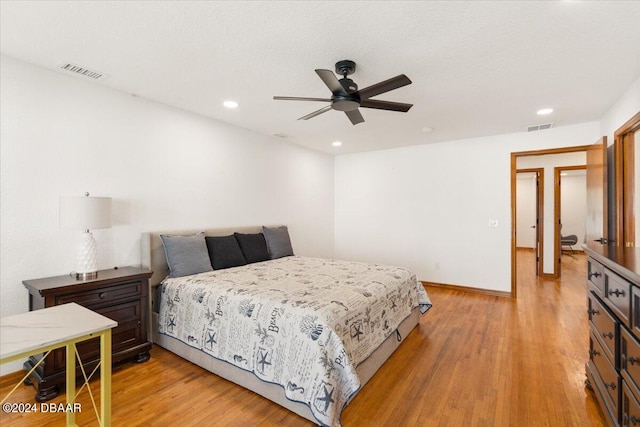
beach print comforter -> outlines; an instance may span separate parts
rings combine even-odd
[[[159,320],[159,331],[182,341],[214,357],[251,372],[263,381],[281,384],[288,399],[305,403],[321,425],[340,426],[340,416],[343,409],[361,387],[355,368],[383,343],[416,306],[424,313],[432,306],[428,295],[413,273],[402,268],[373,264],[291,256],[279,259],[177,278],[167,278],[163,281]]]

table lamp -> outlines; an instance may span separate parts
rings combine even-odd
[[[98,275],[97,270],[97,245],[95,240],[92,235],[91,230],[111,227],[111,198],[103,197],[91,197],[87,191],[84,197],[79,196],[63,197],[60,198],[60,228],[71,229],[79,229],[84,230],[84,235],[78,256],[78,267],[76,273],[76,278],[80,280],[96,279]]]

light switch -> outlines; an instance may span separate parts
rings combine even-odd
[[[494,228],[498,227],[498,220],[496,219],[490,219],[489,222],[489,227]]]

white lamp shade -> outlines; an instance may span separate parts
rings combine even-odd
[[[89,230],[96,229],[107,228],[111,227],[111,198],[103,197],[60,197],[60,228]]]

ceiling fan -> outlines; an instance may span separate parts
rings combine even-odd
[[[317,69],[315,71],[332,93],[331,98],[294,97],[274,96],[273,100],[319,101],[331,104],[298,119],[307,120],[326,112],[332,109],[345,112],[353,125],[364,122],[364,118],[358,109],[359,107],[402,112],[407,112],[414,105],[403,103],[370,99],[370,98],[407,85],[413,83],[406,75],[402,74],[359,90],[357,84],[346,76],[355,73],[356,63],[350,60],[343,60],[335,63],[335,73],[344,76],[339,81],[331,70]]]

